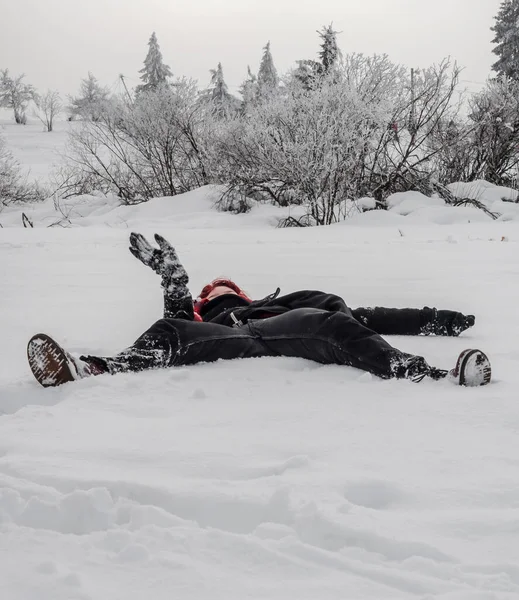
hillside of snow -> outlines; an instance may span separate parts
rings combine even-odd
[[[519,597],[518,386],[519,268],[517,259],[519,236],[514,204],[502,200],[501,191],[477,181],[468,192],[511,211],[496,221],[473,207],[452,208],[414,193],[393,197],[391,211],[370,211],[329,227],[277,230],[278,210],[260,206],[247,215],[218,214],[213,207],[216,189],[209,187],[179,197],[158,199],[132,207],[120,207],[115,200],[82,196],[57,212],[52,201],[25,209],[35,228],[21,228],[21,208],[0,212],[0,330],[4,338],[0,353],[0,597],[12,600],[218,599],[513,600]],[[491,386],[469,390],[444,382],[383,381],[355,369],[280,358],[239,360],[160,371],[90,378],[54,389],[39,388],[28,368],[24,350],[31,335],[42,330],[74,352],[109,355],[127,346],[162,313],[160,281],[128,252],[128,235],[133,229],[150,236],[157,231],[173,242],[189,273],[194,294],[214,276],[230,276],[254,297],[263,297],[279,285],[284,293],[305,287],[341,294],[350,306],[434,306],[476,314],[476,326],[458,337],[391,337],[393,345],[424,356],[437,367],[450,368],[461,350],[478,346],[490,355],[495,376]],[[48,227],[65,210],[67,227]]]

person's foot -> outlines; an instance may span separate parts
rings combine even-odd
[[[436,380],[440,380],[446,378],[454,384],[470,387],[475,387],[485,385],[491,382],[491,365],[489,360],[485,353],[477,349],[467,349],[460,354],[457,360],[455,368],[449,371],[438,369],[429,365],[422,356],[410,356],[400,365],[396,374],[397,377],[405,378],[416,383],[421,381],[426,377]]]
[[[418,383],[431,373],[431,367],[422,356],[410,356],[399,366],[396,377],[408,379],[413,382]]]
[[[32,337],[28,342],[27,351],[28,362],[32,372],[37,381],[44,387],[53,387],[89,376],[102,374],[106,372],[100,365],[89,362],[73,356],[65,350],[51,338],[47,335],[39,333]]]
[[[455,368],[448,372],[447,378],[455,384],[464,386],[475,387],[489,384],[491,380],[491,364],[486,354],[480,350],[476,349],[467,349],[460,354],[457,360]]]

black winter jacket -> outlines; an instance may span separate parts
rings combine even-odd
[[[342,312],[352,316],[370,329],[380,334],[391,335],[417,335],[423,333],[431,333],[430,326],[435,321],[438,310],[431,308],[415,309],[411,308],[397,309],[380,307],[349,309],[340,296],[315,290],[302,290],[279,297],[279,287],[276,292],[263,299],[249,303],[235,295],[223,295],[209,302],[201,313],[203,320],[228,326],[238,326],[252,319],[262,319],[285,313],[298,308],[313,308],[322,310]]]

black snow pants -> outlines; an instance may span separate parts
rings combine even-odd
[[[131,346],[112,358],[84,357],[90,360],[102,361],[105,367],[112,373],[190,365],[202,362],[211,362],[216,360],[270,356],[300,357],[324,364],[346,365],[362,369],[382,378],[404,377],[405,361],[412,356],[391,346],[386,340],[354,318],[349,310],[345,312],[329,311],[312,308],[297,308],[283,314],[265,319],[252,320],[243,325],[231,327],[209,322],[199,322],[175,318],[165,318],[158,321]]]

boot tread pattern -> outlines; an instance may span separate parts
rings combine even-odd
[[[68,360],[65,351],[51,338],[45,334],[35,334],[28,343],[27,350],[27,355],[30,368],[37,381],[44,387],[53,387],[58,386],[76,379]]]

